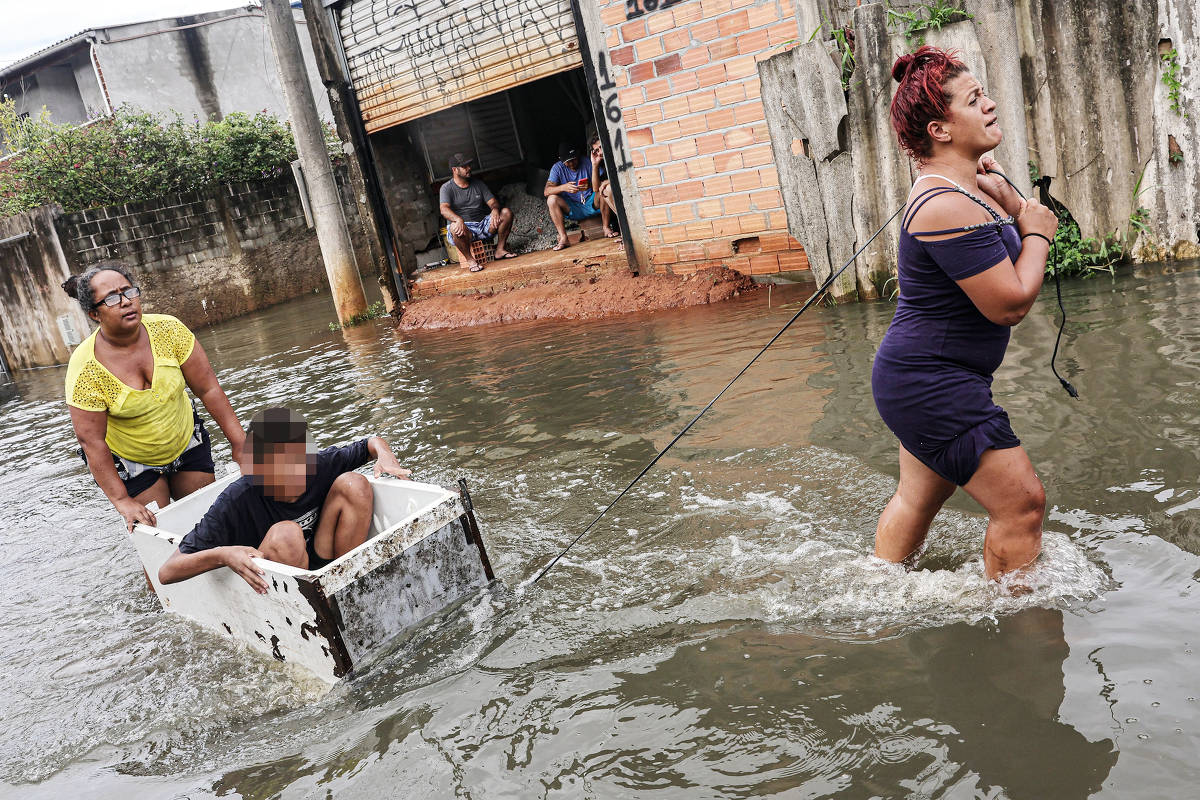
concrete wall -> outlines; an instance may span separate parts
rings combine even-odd
[[[24,233],[31,233],[14,244],[0,245],[0,345],[10,366],[20,368],[65,363],[72,348],[63,340],[56,319],[69,314],[81,335],[89,334],[89,321],[59,287],[67,277],[101,261],[117,260],[130,267],[143,291],[146,311],[173,314],[190,326],[211,324],[326,287],[327,281],[316,235],[307,228],[298,191],[290,174],[274,180],[218,186],[203,192],[167,196],[155,201],[99,208],[68,214],[53,206],[0,220],[0,240]],[[351,230],[357,226],[352,203],[345,203]]]
[[[18,113],[26,113],[36,117],[44,107],[50,110],[52,121],[63,124],[77,124],[87,121],[92,114],[103,113],[104,109],[97,82],[90,60],[88,47],[84,44],[77,49],[65,55],[62,60],[42,66],[25,76],[16,77],[5,82],[4,91],[15,102]]]
[[[995,156],[1024,191],[1029,194],[1028,161],[1053,178],[1052,193],[1074,215],[1084,236],[1099,237],[1130,232],[1130,215],[1139,207],[1150,209],[1149,234],[1139,237],[1131,255],[1138,259],[1200,256],[1200,133],[1200,89],[1194,76],[1200,52],[1200,20],[1190,0],[1136,0],[1122,4],[1095,4],[1074,0],[967,0],[965,7],[974,17],[925,34],[928,44],[957,50],[996,101],[1005,137]],[[901,154],[887,117],[894,86],[889,70],[896,57],[915,48],[887,20],[882,3],[858,6],[835,24],[850,22],[855,32],[856,68],[842,108],[836,70],[825,69],[828,45],[814,41],[760,64],[772,143],[786,201],[789,230],[808,247],[818,276],[841,264],[841,242],[862,243],[903,203],[912,180],[912,164]],[[836,286],[835,295],[873,297],[884,279],[895,272],[896,223],[857,262],[855,279]],[[1170,109],[1158,51],[1177,47],[1183,83],[1179,112]]]
[[[251,113],[264,110],[285,119],[288,115],[278,76],[278,71],[261,10],[247,9],[222,18],[224,12],[161,20],[105,30],[97,47],[97,58],[113,105],[130,104],[158,113],[177,112],[184,117],[206,119],[236,111]],[[331,119],[329,103],[317,72],[311,44],[301,12],[295,12],[304,58],[319,111],[324,119]]]

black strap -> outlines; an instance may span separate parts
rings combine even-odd
[[[934,186],[919,193],[910,204],[910,208],[902,222],[902,228],[912,237],[941,235],[953,233],[964,233],[989,228],[1015,224],[1013,217],[1001,218],[989,205],[973,194],[957,186]],[[949,229],[913,233],[907,230],[910,223],[917,212],[928,200],[948,192],[956,192],[964,195],[985,209],[993,219],[991,221]]]

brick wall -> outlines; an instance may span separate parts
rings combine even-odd
[[[633,181],[641,200],[651,264],[659,271],[686,272],[720,263],[752,275],[809,268],[802,247],[789,234],[760,93],[756,63],[802,38],[792,0],[686,0],[662,9],[662,0],[650,11],[644,0],[598,0],[620,108],[627,131]]]

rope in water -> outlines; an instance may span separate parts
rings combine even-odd
[[[580,540],[585,536],[650,469],[701,419],[728,390],[788,329],[809,308],[831,287],[834,282],[903,210],[903,204],[836,272],[832,273],[792,317],[729,382],[641,471],[591,522],[525,585],[531,585],[539,580]]]
[[[641,471],[611,502],[592,519],[590,523],[533,577],[524,586],[532,585],[538,581],[619,502],[680,439],[701,419],[742,375],[790,328],[792,324],[826,292],[836,280],[899,214],[905,209],[907,203],[896,210],[880,227],[843,265],[826,280],[788,321],[729,382]],[[1059,375],[1055,367],[1055,362],[1066,321],[1066,313],[1063,305],[1058,273],[1055,269],[1054,274],[1059,307],[1062,317],[1051,360],[1051,370],[1069,394],[1077,398],[1078,394],[1072,385]],[[1041,190],[1043,203],[1058,215],[1057,204],[1048,193],[1049,177],[1043,177],[1037,184]],[[1012,187],[1024,199],[1024,194],[1001,172],[992,170]],[[1052,259],[1057,257],[1055,246],[1052,242]]]

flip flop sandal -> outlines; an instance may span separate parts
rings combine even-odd
[[[507,252],[502,256],[495,257],[495,260],[505,260],[515,258],[520,254],[511,251]]]
[[[560,251],[568,247],[568,243],[560,243],[555,245],[552,249],[555,251]]]
[[[469,267],[469,271],[473,273],[481,271],[484,269],[484,265],[476,263],[473,267]]]

